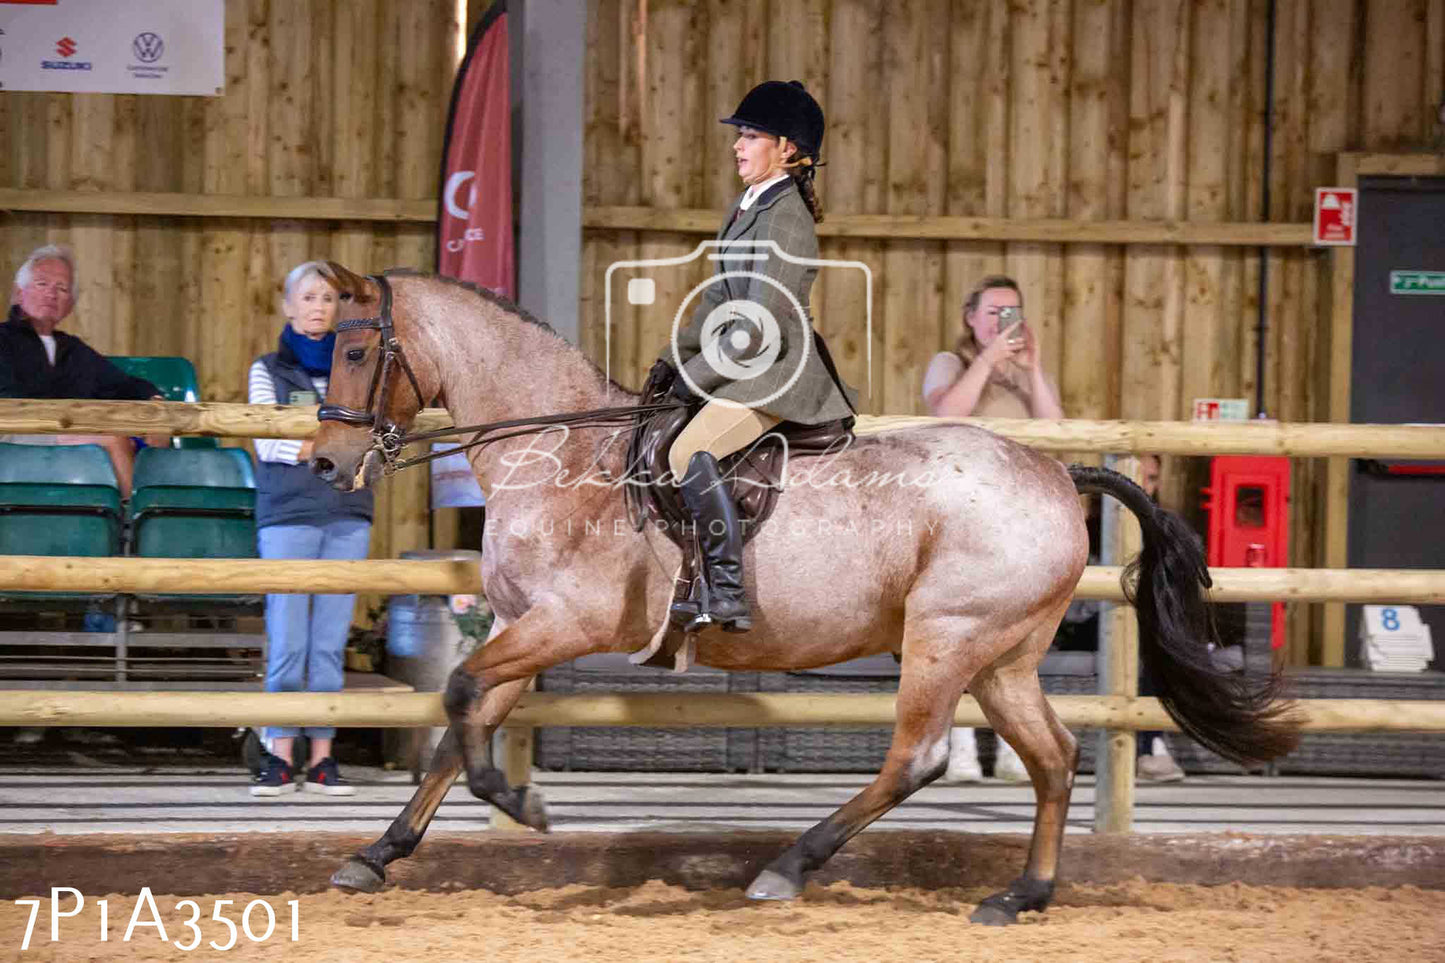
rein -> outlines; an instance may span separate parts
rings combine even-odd
[[[393,437],[397,452],[407,445],[446,436],[472,434],[472,439],[451,449],[423,454],[402,460],[388,455],[388,449],[378,440],[378,447],[384,458],[383,471],[387,476],[403,469],[510,438],[543,433],[554,428],[617,428],[630,426],[637,418],[686,406],[681,402],[655,405],[610,407],[581,412],[523,418],[471,426],[454,426],[426,432]],[[522,428],[490,437],[483,437],[491,432],[509,428]]]
[[[382,455],[384,474],[391,475],[403,469],[510,438],[543,433],[554,428],[621,428],[633,424],[636,419],[685,406],[681,401],[655,404],[612,407],[579,412],[521,418],[469,426],[453,426],[425,432],[404,434],[396,423],[385,418],[391,369],[398,367],[405,373],[420,406],[426,405],[414,373],[394,332],[391,285],[383,275],[368,275],[381,291],[380,311],[376,316],[348,319],[337,324],[336,331],[377,330],[380,335],[381,356],[373,372],[364,410],[333,404],[322,405],[318,411],[318,422],[335,421],[358,427],[370,427],[375,450]],[[458,434],[474,437],[454,448],[403,459],[399,458],[401,451],[410,444]],[[351,300],[352,294],[342,293],[342,300]],[[493,435],[506,429],[521,429]]]

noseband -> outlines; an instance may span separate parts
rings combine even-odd
[[[385,416],[390,387],[389,378],[393,367],[398,367],[405,373],[421,408],[426,406],[418,382],[394,333],[392,313],[392,291],[388,280],[383,275],[369,275],[367,279],[376,283],[381,291],[380,312],[376,316],[343,320],[335,328],[338,333],[357,329],[378,331],[381,354],[373,371],[364,410],[333,404],[322,405],[317,413],[318,422],[333,421],[360,427],[370,427],[373,441],[388,465],[396,460],[404,444],[400,427]],[[348,292],[341,294],[342,300],[351,300],[352,294]]]

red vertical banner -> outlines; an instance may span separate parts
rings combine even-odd
[[[475,283],[512,299],[515,295],[515,264],[512,222],[511,135],[508,29],[504,0],[497,0],[474,31],[454,85],[443,153],[438,213],[437,274]]]

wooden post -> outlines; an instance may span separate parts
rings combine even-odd
[[[1132,830],[1136,752],[1136,737],[1132,730],[1105,730],[1099,734],[1095,796],[1095,831],[1099,833],[1126,833]],[[1130,697],[1138,695],[1138,626],[1133,608],[1125,603],[1105,603],[1100,624],[1101,694]],[[1141,550],[1141,534],[1137,521],[1128,510],[1113,499],[1105,498],[1103,504],[1102,530],[1104,534],[1103,554],[1106,564],[1124,564]],[[1139,459],[1131,455],[1106,457],[1105,465],[1137,481],[1140,474]]]
[[[502,765],[508,784],[514,787],[531,784],[535,730],[530,726],[514,726],[504,726],[499,732],[499,747]],[[491,828],[497,831],[510,832],[531,831],[497,808],[492,809]]]

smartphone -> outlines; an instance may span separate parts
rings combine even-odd
[[[1014,306],[1006,306],[998,308],[998,337],[1009,339],[1018,338],[1021,334],[1019,327],[1023,320],[1021,308]]]

